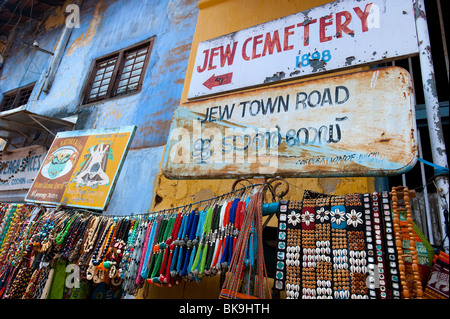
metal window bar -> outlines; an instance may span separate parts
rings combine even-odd
[[[28,88],[21,90],[19,94],[20,94],[17,106],[26,105],[30,97],[34,87],[29,87],[31,88]]]
[[[14,90],[14,92],[4,95],[4,96],[1,102],[0,112],[7,111],[8,111],[17,107],[27,104],[33,90],[34,86],[34,84],[23,87]]]
[[[440,213],[433,215],[431,206],[435,204],[431,197],[429,192],[424,162],[419,162],[420,171],[419,176],[422,185],[423,193],[423,203],[424,207],[418,207],[420,211],[415,212],[417,218],[420,218],[421,222],[418,226],[419,226],[424,234],[432,245],[437,245],[441,243],[435,243],[441,237],[443,238],[445,235],[441,229],[439,230],[439,234],[434,234],[433,228],[438,225],[433,225],[433,221],[436,223],[442,224]],[[442,16],[442,9],[440,5],[440,0],[437,0],[438,8],[437,6],[439,18],[443,44],[446,69],[446,75],[448,80],[448,54],[446,48],[445,34]],[[406,67],[411,76],[413,88],[414,91],[416,91],[414,78],[413,63],[411,56],[407,60],[408,67]],[[417,138],[419,157],[423,158],[422,144],[419,126],[417,129]],[[408,172],[401,175],[403,185],[406,186],[407,182]],[[404,60],[401,59],[396,61],[391,61],[391,65],[405,64]],[[418,88],[420,91],[422,88]],[[425,213],[421,210],[425,210]]]
[[[13,108],[14,108],[14,102],[17,94],[13,94],[9,95],[6,95],[4,96],[0,111],[1,112],[9,110]]]
[[[89,93],[89,100],[94,100],[102,97],[106,95],[109,87],[111,85],[111,81],[113,73],[118,57],[116,56],[107,60],[97,63],[96,68],[95,76]]]

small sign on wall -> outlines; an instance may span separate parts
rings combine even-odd
[[[196,54],[188,95],[189,99],[263,85],[290,79],[402,57],[414,55],[419,52],[417,40],[414,13],[412,0],[343,0],[332,2],[313,8],[199,43]]]
[[[407,71],[398,67],[383,68],[275,87],[257,89],[185,104],[175,112],[163,163],[163,174],[170,178],[224,178],[270,176],[309,177],[348,176],[371,176],[394,175],[407,171],[414,166],[417,159],[417,151],[414,100],[411,78]]]
[[[103,210],[107,205],[135,132],[136,126],[129,126],[117,128],[62,132],[57,134],[43,162],[41,169],[27,195],[25,200],[31,202],[53,204],[61,204],[65,206],[80,207]]]
[[[33,146],[21,148],[10,151],[4,151],[0,153],[0,191],[25,189],[29,189],[32,185],[35,178],[38,173],[44,159],[47,150],[42,146],[36,145]]]

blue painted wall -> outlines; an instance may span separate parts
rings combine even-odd
[[[80,27],[73,29],[49,94],[42,93],[37,100],[38,90],[34,90],[26,109],[39,114],[62,118],[78,114],[76,129],[89,129],[136,125],[137,131],[114,192],[107,213],[116,214],[142,213],[151,207],[156,179],[173,112],[179,104],[198,12],[197,1],[184,0],[86,0],[81,6]],[[145,40],[156,36],[141,92],[87,105],[81,105],[83,88],[86,81],[91,63],[96,58]],[[37,38],[41,47],[53,51],[64,26],[64,20],[59,24],[46,29],[45,23],[31,33],[31,27],[18,36],[4,65],[0,78],[0,94],[10,90],[36,81],[38,86],[44,78],[41,73],[48,67],[52,56],[22,46],[21,41],[32,42]]]

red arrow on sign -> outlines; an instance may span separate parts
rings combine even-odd
[[[211,90],[214,87],[231,83],[233,72],[222,75],[216,76],[214,74],[207,80],[203,83],[204,86]]]

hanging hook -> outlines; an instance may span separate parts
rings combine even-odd
[[[276,177],[274,178],[268,179],[266,182],[274,186],[273,187],[273,188],[276,195],[281,201],[285,195],[289,192],[289,184],[284,178],[280,177]],[[281,191],[279,194],[276,194],[277,189],[283,185],[287,188],[286,189]]]

